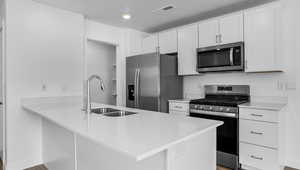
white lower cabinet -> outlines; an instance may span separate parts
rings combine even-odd
[[[246,143],[240,142],[240,163],[245,164],[250,166],[255,167],[262,170],[274,170],[278,169],[278,153],[276,149],[272,149],[264,147],[257,146],[252,144],[248,144]]]
[[[240,120],[240,141],[242,141],[258,145],[274,148],[278,148],[278,125],[274,123],[269,123],[256,121],[246,120]]]
[[[188,116],[189,114],[189,102],[182,102],[174,100],[170,100],[169,103],[169,113],[173,115],[177,115]]]
[[[262,109],[244,108],[240,108],[239,133],[239,150],[240,162],[242,166],[242,169],[249,170],[281,170],[281,159],[284,148],[283,136],[284,120],[281,111],[270,110]]]

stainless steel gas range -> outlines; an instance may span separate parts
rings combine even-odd
[[[210,119],[222,121],[225,123],[223,125],[217,128],[217,164],[228,168],[235,169],[235,170],[239,168],[239,112],[238,105],[244,103],[248,102],[250,99],[250,89],[248,85],[206,85],[205,88],[205,98],[190,101],[190,116],[193,117]]]

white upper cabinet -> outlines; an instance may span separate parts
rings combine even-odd
[[[213,46],[223,44],[233,43],[243,41],[243,14],[244,13],[240,12],[239,13],[235,13],[228,15],[208,20],[200,22],[198,25],[199,37],[199,48],[204,47]]]
[[[177,30],[175,29],[171,29],[173,30],[170,30],[162,32],[159,33],[159,44],[160,52],[161,54],[176,53],[177,51]]]
[[[243,37],[244,26],[243,19],[243,14],[241,11],[240,13],[236,13],[225,16],[220,18],[219,23],[219,33],[220,35],[219,40],[221,44],[226,44],[231,43],[240,42],[244,40]]]
[[[157,52],[158,44],[159,46],[158,41],[158,34],[152,34],[154,35],[150,35],[146,37],[142,40],[142,52],[143,54]]]
[[[218,44],[218,38],[217,40],[219,33],[219,24],[218,20],[214,19],[210,20],[208,20],[206,21],[200,22],[198,26],[199,38],[199,46],[200,48],[203,47],[213,46]]]
[[[178,74],[181,75],[194,75],[199,73],[196,71],[197,61],[197,55],[196,50],[198,46],[198,28],[197,24],[193,24],[195,25],[190,25],[179,28],[178,29]]]
[[[279,18],[278,15],[278,11],[279,4],[273,3],[274,4],[259,7],[247,10],[244,15],[245,28],[245,46],[246,68],[246,72],[262,72],[277,71],[281,71],[279,65],[279,61],[277,60],[278,54],[277,47],[279,50],[278,43],[278,31],[279,27],[278,22]]]

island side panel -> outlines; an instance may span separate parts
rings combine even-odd
[[[43,119],[42,124],[42,129],[43,133],[42,138],[42,147],[43,152],[42,154],[44,163],[48,170],[75,170],[75,153],[74,134],[71,132],[47,120]]]
[[[167,159],[166,166],[166,170],[216,170],[216,128],[213,129],[208,131],[200,135],[185,142],[183,142],[170,148],[166,151]]]
[[[116,151],[103,145],[94,142],[78,135],[76,136],[77,150],[77,170],[94,170],[98,169],[109,170],[165,170],[165,159],[166,157],[164,152],[159,153],[151,157],[141,161],[136,161],[136,159],[125,154]]]

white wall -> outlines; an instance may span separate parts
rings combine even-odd
[[[116,73],[117,83],[116,81],[117,87],[117,105],[125,105],[124,99],[126,92],[124,89],[125,85],[125,72],[124,74],[125,68],[125,59],[126,53],[125,36],[124,38],[125,33],[125,29],[107,25],[90,20],[86,20],[86,38],[97,41],[102,42],[116,46],[116,65],[117,63]],[[85,75],[87,75],[87,68],[85,68]],[[87,63],[87,61],[84,62]]]
[[[121,105],[126,106],[126,88],[124,88],[126,85],[126,57],[131,55],[136,54],[141,51],[141,46],[142,38],[146,36],[146,33],[131,29],[120,28],[103,24],[90,20],[86,20],[86,37],[89,39],[96,40],[102,42],[108,43],[109,44],[116,45],[116,55],[117,73],[116,78],[117,76],[117,105]]]
[[[22,110],[20,106],[20,98],[25,96],[44,96],[81,94],[82,89],[83,71],[83,43],[84,19],[82,15],[77,14],[57,9],[34,2],[31,0],[8,0],[6,5],[7,49],[6,58],[7,94],[6,98],[7,104],[7,170],[19,170],[37,164],[42,163],[41,150],[41,121],[39,117],[30,114]]]
[[[283,57],[290,56],[291,60],[290,60],[289,64],[291,68],[293,75],[291,78],[296,81],[296,90],[288,92],[289,100],[289,107],[288,126],[288,130],[287,137],[288,135],[287,151],[288,155],[287,156],[287,164],[300,170],[300,135],[299,131],[300,127],[300,111],[299,107],[300,101],[300,80],[299,76],[300,70],[300,57],[299,53],[300,45],[300,23],[299,19],[300,13],[299,9],[300,9],[300,0],[286,0],[285,7],[285,22],[286,26],[284,31],[287,36],[285,42],[287,43],[285,47],[287,54]]]
[[[0,1],[0,23],[1,21],[0,28],[1,28],[0,35],[0,102],[3,103],[3,66],[3,46],[4,36],[3,24],[2,24],[4,21],[4,2],[2,1]],[[4,135],[5,135],[4,131],[5,127],[4,126],[4,122],[5,118],[3,110],[3,106],[1,103],[0,110],[0,156],[2,160],[5,160],[4,155],[3,153],[5,152],[4,149]]]
[[[297,75],[300,71],[299,48],[300,50],[300,23],[299,19],[300,14],[299,10],[300,6],[300,0],[280,0],[283,6],[282,13],[284,19],[282,25],[281,57],[284,57],[286,67],[286,71],[283,73],[217,73],[205,74],[201,76],[192,76],[184,78],[184,92],[186,97],[196,97],[203,96],[203,85],[210,84],[248,84],[251,88],[251,95],[257,97],[267,96],[268,97],[276,96],[288,98],[288,108],[287,147],[287,154],[286,161],[288,165],[300,169],[300,135],[299,131],[300,127],[300,111],[299,107],[300,99],[300,83]]]
[[[0,157],[2,161],[3,159],[3,146],[4,132],[3,134],[4,126],[4,118],[2,106],[2,86],[3,88],[2,83],[2,54],[3,52],[2,47],[3,43],[1,42],[3,42],[3,38],[2,33],[3,33],[2,29],[2,25],[1,23],[0,25],[0,29],[1,27],[0,34],[0,103],[1,101],[0,108]],[[2,5],[0,2],[0,10],[2,9]],[[0,22],[2,23],[2,17],[0,17]],[[2,13],[1,10],[0,13]]]
[[[113,64],[115,64],[116,56],[116,50],[115,46],[95,41],[88,41],[86,50],[87,54],[86,53],[87,61],[87,72],[88,76],[95,74],[101,76],[104,82],[105,86],[105,87],[104,91],[101,91],[99,87],[99,82],[96,80],[91,82],[91,97],[92,101],[102,103],[115,105],[116,103],[115,97],[112,94],[114,89],[115,91],[116,89],[116,85],[114,81],[111,80],[116,77],[115,76],[115,67],[113,67]]]

